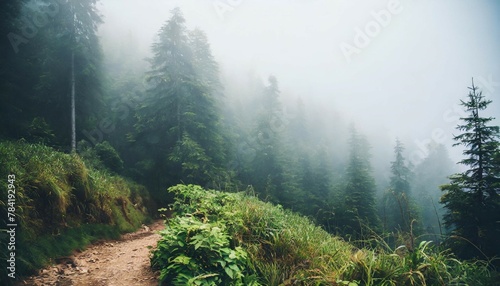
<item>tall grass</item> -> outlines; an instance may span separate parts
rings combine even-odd
[[[182,216],[188,214],[198,217],[203,220],[223,222],[227,227],[235,245],[243,246],[248,253],[251,261],[258,274],[263,285],[436,285],[493,285],[497,274],[483,261],[459,261],[449,251],[440,249],[429,241],[422,242],[413,249],[402,249],[392,250],[381,238],[375,248],[358,248],[339,238],[331,235],[304,217],[269,203],[263,202],[254,197],[241,193],[231,194],[204,190],[198,186],[179,185],[168,189],[175,194],[176,202],[171,206],[177,214]]]
[[[136,230],[149,217],[147,209],[149,197],[144,187],[103,169],[89,168],[79,155],[59,153],[49,147],[37,144],[29,144],[22,142],[0,142],[0,215],[0,229],[5,229],[7,189],[7,174],[16,174],[16,218],[18,225],[16,236],[17,240],[16,254],[18,259],[17,275],[29,274],[49,262],[55,257],[68,254],[73,249],[82,248],[90,242],[100,237],[115,237],[118,233]],[[7,252],[6,240],[1,237],[0,256],[3,265]],[[1,267],[0,276],[5,277],[5,267]],[[0,231],[0,235],[5,237],[5,232]]]

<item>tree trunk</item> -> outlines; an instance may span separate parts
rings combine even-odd
[[[71,151],[72,153],[76,152],[76,138],[75,107],[75,79],[74,54],[74,50],[71,55]]]

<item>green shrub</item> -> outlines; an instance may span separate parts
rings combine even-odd
[[[158,243],[157,249],[153,253],[151,261],[153,269],[161,269],[160,282],[167,285],[259,285],[249,273],[248,254],[240,247],[231,247],[229,237],[223,225],[219,223],[208,223],[191,216],[177,217],[169,221],[166,229],[160,232],[162,238]]]
[[[119,154],[115,149],[109,142],[105,141],[97,144],[93,146],[88,142],[82,139],[78,144],[78,153],[89,167],[100,170],[106,170],[111,171],[118,174],[121,174],[124,168],[124,163]]]
[[[161,269],[171,268],[162,273],[163,277],[177,277],[175,273],[188,273],[197,267],[214,267],[211,261],[222,258],[216,250],[208,261],[195,256],[200,252],[204,258],[206,251],[193,250],[193,244],[184,242],[193,240],[192,236],[199,235],[199,230],[193,231],[203,226],[207,232],[198,237],[214,242],[220,233],[226,235],[232,249],[237,246],[242,248],[248,256],[250,266],[246,268],[256,272],[261,284],[267,285],[400,285],[493,285],[499,275],[484,261],[458,261],[449,251],[441,249],[429,242],[424,241],[411,251],[392,251],[381,238],[377,247],[359,249],[351,244],[331,235],[304,217],[242,193],[225,193],[205,190],[199,186],[187,185],[178,185],[168,189],[175,197],[175,201],[171,206],[174,212],[181,217],[170,221],[164,237],[152,263]],[[211,268],[206,277],[202,273],[196,274],[207,279],[223,275],[224,271],[219,268]],[[215,228],[221,230],[213,238],[208,234]],[[190,253],[187,259],[183,257],[173,262],[182,253]],[[196,267],[188,265],[193,262]],[[179,283],[175,285],[191,285]],[[178,280],[185,282],[190,280]]]
[[[114,172],[119,173],[123,171],[123,162],[118,153],[113,146],[110,145],[109,142],[105,141],[100,143],[96,144],[95,149],[97,155],[106,167],[110,169],[110,170]]]

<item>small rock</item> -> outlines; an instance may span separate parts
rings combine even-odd
[[[66,277],[59,279],[55,284],[51,284],[49,285],[64,286],[72,286],[74,285],[72,281],[70,281],[72,280]]]
[[[60,257],[56,259],[55,258],[55,262],[59,264],[70,265],[74,267],[75,265],[76,267],[76,262],[75,262],[73,257]]]

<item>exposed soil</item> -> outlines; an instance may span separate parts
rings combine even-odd
[[[40,270],[38,275],[27,278],[17,285],[28,285],[38,286],[45,285],[68,286],[78,286],[82,285],[87,286],[123,286],[142,285],[149,286],[158,285],[158,273],[154,273],[150,268],[150,248],[155,246],[160,237],[156,232],[164,227],[163,221],[159,220],[148,226],[143,226],[140,230],[133,233],[123,235],[120,240],[100,242],[92,245],[82,252],[78,252],[71,256],[57,259],[56,264]]]

